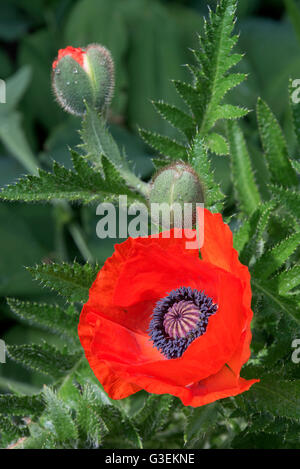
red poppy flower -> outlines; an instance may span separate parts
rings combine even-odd
[[[58,52],[58,56],[57,59],[53,62],[52,66],[53,70],[55,70],[58,64],[58,63],[62,58],[66,56],[70,56],[82,67],[83,67],[84,61],[84,56],[86,53],[85,49],[79,48],[75,48],[71,46],[69,46],[64,49],[60,49]]]
[[[248,390],[257,380],[246,380],[240,377],[240,369],[250,356],[251,331],[250,326],[252,318],[250,276],[248,269],[239,262],[237,253],[233,248],[232,233],[219,214],[213,214],[204,209],[204,243],[199,258],[199,250],[186,250],[186,237],[179,238],[179,230],[171,230],[169,238],[160,237],[131,238],[116,246],[113,256],[106,261],[90,290],[89,300],[84,306],[80,317],[79,336],[90,366],[110,397],[114,399],[124,398],[142,389],[155,394],[171,394],[180,398],[184,404],[196,407],[230,396],[234,396]]]

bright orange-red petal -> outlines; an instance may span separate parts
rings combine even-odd
[[[82,68],[84,61],[84,57],[85,51],[81,48],[75,48],[71,46],[69,46],[64,49],[60,49],[58,52],[58,56],[56,60],[53,62],[52,66],[53,70],[55,70],[57,66],[59,61],[64,57],[67,56],[71,56]]]

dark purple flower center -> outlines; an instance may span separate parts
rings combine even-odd
[[[212,302],[214,301],[203,292],[187,287],[181,287],[176,290],[171,291],[166,297],[158,301],[154,310],[149,329],[149,334],[154,346],[165,355],[168,359],[181,357],[184,352],[192,342],[206,332],[209,317],[217,311],[218,306]]]

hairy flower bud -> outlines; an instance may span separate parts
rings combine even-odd
[[[53,72],[52,79],[53,89],[59,104],[69,113],[82,116],[86,110],[86,104],[90,107],[100,112],[106,109],[110,102],[112,97],[114,85],[114,66],[112,58],[109,51],[103,46],[96,44],[92,44],[85,48],[77,48],[69,47],[59,50],[58,57],[53,63]]]
[[[184,163],[178,162],[162,169],[156,176],[153,181],[149,199],[151,207],[151,213],[152,221],[156,224],[160,224],[165,228],[167,228],[164,218],[169,212],[170,227],[186,228],[190,228],[196,223],[196,203],[204,203],[204,190],[198,176],[190,166]],[[155,209],[154,204],[158,204],[161,206],[162,220],[159,213]]]

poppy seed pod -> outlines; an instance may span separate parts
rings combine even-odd
[[[153,208],[155,203],[161,205],[161,211],[163,211],[163,203],[166,212],[169,208],[169,214],[171,222],[170,227],[182,228],[184,222],[185,228],[190,228],[196,223],[196,204],[204,203],[204,190],[202,184],[194,170],[188,165],[184,163],[178,162],[162,169],[156,176],[153,181],[149,199],[151,207],[152,221],[156,224],[160,224],[166,229],[164,221],[160,219],[159,213]]]
[[[59,50],[58,57],[53,63],[53,67],[52,83],[54,92],[58,102],[67,112],[80,116],[84,115],[86,108],[86,103],[89,107],[101,112],[106,109],[110,102],[113,94],[114,82],[114,66],[112,58],[109,51],[103,46],[96,44],[91,44],[86,49],[69,47]]]

